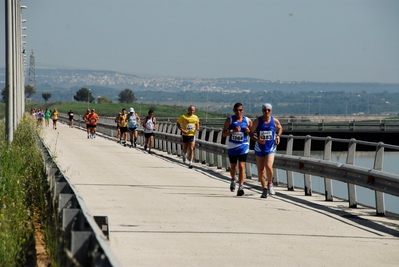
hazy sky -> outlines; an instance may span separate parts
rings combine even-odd
[[[21,0],[28,8],[22,12],[26,22],[26,48],[28,55],[33,50],[36,57],[36,67],[110,70],[136,74],[210,78],[233,77],[248,77],[287,81],[354,82],[368,82],[399,83],[399,0],[106,0],[39,0],[35,1]],[[0,56],[0,66],[5,66],[5,51]],[[1,43],[5,44],[4,25],[1,30]],[[1,21],[4,21],[4,0],[1,6]]]

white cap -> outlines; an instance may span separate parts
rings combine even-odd
[[[134,108],[130,108],[129,112],[134,112]]]

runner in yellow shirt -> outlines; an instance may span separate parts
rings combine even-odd
[[[200,128],[199,124],[200,122],[198,116],[194,115],[195,108],[192,104],[188,108],[188,113],[181,116],[177,121],[177,128],[181,131],[183,142],[183,162],[186,162],[187,156],[189,160],[189,169],[193,168],[192,163],[194,157],[195,141],[195,135],[197,130],[198,132]],[[187,154],[189,148],[190,153],[188,156]]]
[[[119,126],[121,135],[120,136],[120,143],[124,145],[126,148],[127,144],[128,124],[128,119],[127,112],[125,108],[122,109],[122,114],[119,120]]]

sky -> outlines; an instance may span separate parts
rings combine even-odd
[[[36,68],[58,68],[107,70],[140,75],[197,78],[224,78],[243,77],[285,81],[399,83],[399,0],[106,0],[21,0],[22,5],[28,6],[23,11],[26,47],[27,54],[34,50]],[[0,31],[1,46],[0,67],[5,67],[5,26]],[[0,20],[4,21],[4,0],[0,7]]]

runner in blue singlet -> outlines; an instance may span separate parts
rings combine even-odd
[[[231,181],[230,186],[230,191],[233,192],[235,191],[235,183],[237,182],[236,173],[237,162],[239,161],[239,187],[237,192],[237,196],[241,196],[244,195],[243,185],[245,180],[245,165],[249,149],[249,145],[248,134],[252,126],[252,121],[248,118],[243,115],[244,109],[242,103],[236,103],[233,108],[234,114],[226,119],[223,129],[223,137],[228,137],[227,152],[228,150],[229,159],[231,167],[230,168]]]
[[[280,142],[280,137],[282,133],[283,129],[278,119],[271,116],[272,110],[272,105],[268,103],[262,105],[262,109],[263,115],[259,117],[255,120],[251,129],[251,136],[256,142],[254,147],[257,163],[258,175],[262,185],[263,191],[261,198],[267,198],[268,195],[274,195],[275,193],[272,182],[273,176],[273,164],[277,146]],[[267,187],[265,180],[267,175]],[[266,170],[266,176],[265,173],[265,168]]]

